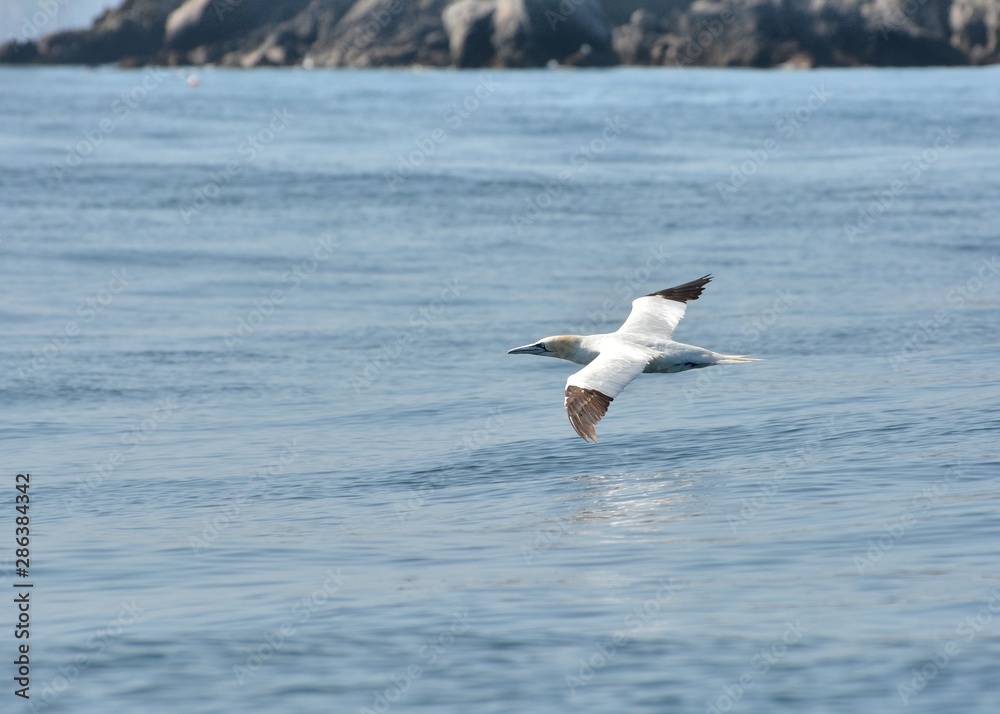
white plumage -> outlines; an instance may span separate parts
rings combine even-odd
[[[673,373],[720,364],[757,361],[743,356],[721,354],[702,348],[675,342],[670,337],[685,313],[687,302],[698,298],[712,276],[706,275],[700,279],[638,298],[632,302],[632,312],[615,333],[582,336],[564,335],[548,337],[535,343],[512,349],[507,354],[534,354],[555,357],[587,366],[567,378],[565,394],[565,404],[571,424],[578,434],[587,441],[597,442],[595,425],[605,414],[609,405],[635,377],[642,373]]]

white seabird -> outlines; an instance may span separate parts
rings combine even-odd
[[[562,335],[547,337],[535,343],[509,350],[507,354],[534,354],[568,360],[586,366],[566,379],[565,404],[572,427],[585,440],[597,443],[595,426],[605,414],[609,405],[635,377],[642,373],[673,373],[720,364],[760,361],[739,355],[724,355],[702,348],[672,341],[671,334],[685,314],[687,302],[698,298],[712,277],[708,275],[696,280],[634,299],[629,317],[615,333],[590,335]]]

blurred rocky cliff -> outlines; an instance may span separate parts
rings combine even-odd
[[[367,67],[382,66],[535,67],[553,63],[578,66],[633,65],[694,66],[903,66],[985,64],[1000,62],[1000,0],[279,0],[129,0],[101,15],[89,29],[59,32],[31,41],[9,41],[0,48],[0,63],[151,64],[210,64],[245,67],[284,65]]]

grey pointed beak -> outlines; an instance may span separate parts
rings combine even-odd
[[[537,355],[547,352],[542,343],[535,343],[533,344],[514,348],[508,351],[507,354],[533,354]]]

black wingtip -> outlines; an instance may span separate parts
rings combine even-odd
[[[705,287],[712,279],[712,275],[708,274],[696,280],[687,283],[649,294],[648,296],[653,296],[684,303],[688,301],[698,299]]]

